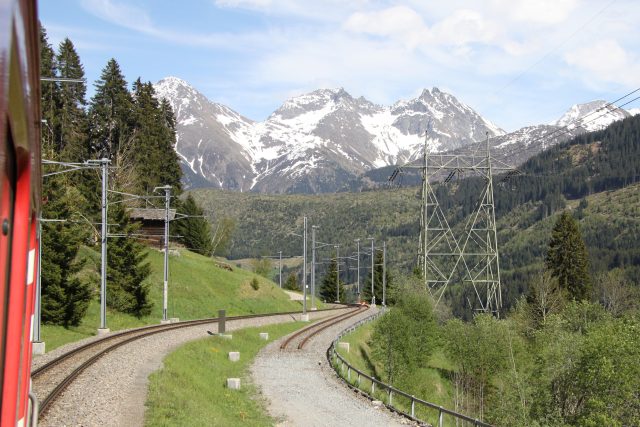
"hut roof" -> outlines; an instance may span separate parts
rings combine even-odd
[[[140,220],[165,220],[165,209],[149,208],[133,208],[130,212],[130,218]],[[176,213],[176,209],[169,209],[169,220],[175,219]]]

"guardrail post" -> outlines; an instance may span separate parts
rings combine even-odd
[[[444,416],[446,412],[456,418],[456,426],[460,422],[460,418],[465,419],[471,419],[456,412],[448,411],[444,408],[415,398],[415,395],[411,395],[411,408],[410,412],[411,418],[416,419],[416,412],[415,407],[416,401],[426,404],[429,408],[438,409],[438,427],[444,427]],[[336,351],[336,344],[338,339],[331,345],[330,350],[333,361],[333,366],[340,377],[344,379],[345,364],[347,371],[346,376],[350,384],[352,366],[339,355]],[[357,374],[356,382],[359,390],[364,390],[362,383],[362,376],[371,380],[371,386],[370,395],[375,401],[376,380],[374,376],[369,377],[367,374],[361,373],[358,369],[353,368]],[[393,406],[393,388],[392,386],[380,381],[381,391],[381,398],[378,400],[383,400],[384,389],[387,389],[389,406]],[[473,419],[473,426],[477,427],[485,424],[481,420]],[[404,392],[399,391],[402,396],[407,396]],[[467,425],[467,421],[463,421],[463,425]],[[380,312],[374,318],[380,317]],[[341,364],[338,370],[338,361]]]

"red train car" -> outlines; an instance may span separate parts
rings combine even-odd
[[[37,251],[36,228],[40,213],[41,186],[40,159],[40,111],[39,38],[36,1],[24,0],[0,0],[0,333],[0,392],[2,397],[0,413],[0,427],[29,425],[35,409],[29,400],[32,331],[35,289],[36,255]]]

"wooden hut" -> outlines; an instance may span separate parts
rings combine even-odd
[[[152,246],[160,248],[163,247],[165,219],[165,209],[147,208],[134,208],[130,210],[130,217],[132,220],[141,224],[138,234],[144,235],[139,237],[140,240]],[[176,209],[169,209],[169,221],[175,219],[176,213]]]

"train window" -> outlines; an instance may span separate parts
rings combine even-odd
[[[0,367],[4,365],[4,360],[7,331],[6,331],[8,308],[7,308],[10,285],[11,261],[11,252],[13,229],[13,216],[15,200],[16,169],[14,147],[12,136],[9,125],[9,120],[6,120],[7,126],[4,141],[4,147],[0,147],[0,334]],[[2,392],[3,376],[3,369],[0,369],[0,396]]]

